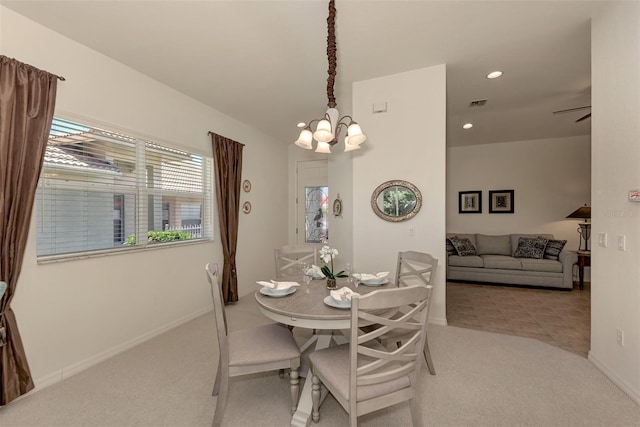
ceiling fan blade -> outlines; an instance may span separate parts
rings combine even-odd
[[[591,117],[591,113],[589,113],[580,118],[576,120],[576,124],[577,123],[586,119],[587,119]]]
[[[554,110],[553,114],[559,114],[566,113],[583,110],[586,109],[591,108],[590,104],[589,106],[585,106],[568,109],[555,111]]]

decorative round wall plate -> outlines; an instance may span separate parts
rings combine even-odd
[[[338,194],[336,199],[334,200],[332,209],[333,211],[333,215],[336,216],[340,216],[342,212],[342,200],[340,199],[340,195]]]
[[[252,187],[251,182],[248,180],[244,180],[242,185],[245,192],[250,192]]]
[[[248,201],[244,202],[244,203],[242,207],[242,211],[246,214],[249,214],[251,211],[251,207],[252,209],[251,203]]]

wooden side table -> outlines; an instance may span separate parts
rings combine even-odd
[[[578,264],[579,282],[579,289],[582,290],[584,289],[584,266],[590,266],[590,251],[577,251],[578,259],[577,266]]]

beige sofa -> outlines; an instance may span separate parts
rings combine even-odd
[[[570,289],[573,287],[573,267],[578,260],[576,252],[558,249],[563,241],[555,240],[552,234],[520,234],[494,235],[447,233],[447,280],[473,281]],[[542,258],[537,258],[539,252],[532,254],[524,252],[524,258],[522,247],[526,243],[531,243],[533,238],[546,248],[545,240],[551,243],[548,250],[549,254],[545,251]],[[472,250],[466,251],[472,254],[460,257],[450,243],[450,238],[455,238],[454,243],[459,244],[464,239],[468,239],[475,249],[476,255]],[[556,249],[554,253],[552,246]],[[521,243],[520,238],[524,239]]]

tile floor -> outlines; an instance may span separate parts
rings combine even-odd
[[[585,289],[581,291],[576,284],[571,291],[543,289],[487,284],[447,282],[447,319],[449,325],[533,338],[586,357],[590,348],[590,284],[585,282]]]

